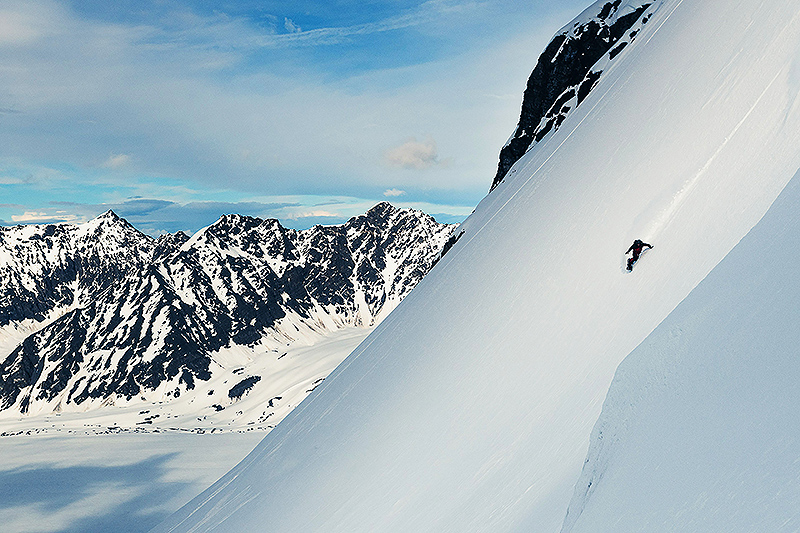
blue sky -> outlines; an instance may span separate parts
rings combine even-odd
[[[486,193],[496,168],[498,152],[514,128],[527,77],[551,35],[588,5],[589,1],[499,0],[360,1],[104,0],[4,0],[0,6],[0,224],[85,221],[111,208],[148,233],[193,232],[229,212],[278,218],[287,226],[298,228],[341,222],[383,200],[423,210],[446,222],[463,220]]]

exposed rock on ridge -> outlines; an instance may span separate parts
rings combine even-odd
[[[523,98],[521,115],[515,132],[501,151],[496,175],[490,189],[495,188],[503,179],[517,160],[534,144],[540,141],[550,132],[559,129],[570,110],[578,106],[595,86],[610,62],[636,37],[641,25],[646,24],[652,13],[660,4],[660,0],[601,0],[590,7],[571,23],[558,32],[541,55],[527,83]]]

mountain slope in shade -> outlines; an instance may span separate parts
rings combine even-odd
[[[800,174],[796,175],[766,215],[740,243],[619,367],[592,435],[588,456],[565,522],[564,532],[629,531],[797,531],[800,527],[800,430],[796,418],[800,401],[800,359],[797,352],[800,345],[800,280],[797,275],[800,260]]]
[[[769,9],[759,0],[666,0],[632,43],[623,50],[580,106],[570,112],[557,131],[546,137],[516,163],[517,172],[494,190],[462,226],[463,235],[426,278],[309,398],[285,418],[243,462],[160,527],[158,531],[258,530],[267,531],[559,531],[585,459],[592,429],[617,365],[676,307],[760,219],[800,166],[800,103],[796,63],[800,40],[797,5],[789,0],[770,2]],[[656,245],[628,275],[624,270],[624,252],[636,237]]]
[[[228,214],[190,238],[181,234],[151,240],[111,213],[78,227],[45,226],[5,228],[2,255],[9,258],[2,268],[14,275],[4,302],[13,310],[16,295],[36,297],[26,286],[45,287],[61,298],[47,298],[41,313],[19,313],[6,325],[3,345],[10,351],[0,355],[0,407],[25,414],[74,411],[105,405],[173,400],[222,373],[238,370],[239,380],[202,398],[203,406],[225,408],[251,391],[261,378],[245,370],[260,353],[278,357],[290,346],[342,328],[373,326],[411,290],[437,259],[453,226],[439,224],[424,213],[383,203],[340,226],[316,227],[303,231],[286,230],[278,222]],[[56,246],[45,239],[55,233],[68,236]],[[50,277],[59,267],[72,276]],[[237,358],[226,354],[237,346],[242,347]]]

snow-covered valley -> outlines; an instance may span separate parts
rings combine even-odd
[[[224,355],[230,364],[211,380],[199,383],[194,393],[163,401],[140,402],[78,411],[25,415],[10,410],[0,411],[0,437],[11,437],[20,435],[61,434],[91,435],[96,434],[178,432],[205,433],[236,432],[268,432],[307,396],[370,332],[372,328],[346,328],[317,337],[312,343],[300,342],[277,351],[252,347],[232,347],[217,355],[221,360]],[[246,388],[234,389],[245,374],[261,377],[257,380],[244,381]]]
[[[328,376],[331,372],[405,296],[437,260],[451,229],[418,211],[394,208],[385,202],[343,226],[318,227],[299,232],[284,229],[277,221],[227,215],[190,238],[182,233],[151,239],[111,212],[82,225],[60,225],[0,227],[0,417],[0,529],[10,532],[89,531],[147,531],[225,473]]]
[[[108,435],[57,434],[0,438],[0,530],[10,533],[105,533],[112,532],[145,533],[213,482],[244,457],[262,437],[263,433],[190,434],[170,432],[166,433],[131,433]]]
[[[298,231],[284,229],[279,222],[229,214],[190,237],[181,233],[151,239],[109,211],[86,224],[0,227],[0,344],[0,419],[57,415],[75,418],[110,407],[142,412],[140,418],[114,415],[104,420],[141,428],[153,424],[154,419],[191,413],[195,418],[267,428],[276,422],[266,420],[298,402],[292,388],[314,388],[310,381],[322,380],[346,354],[333,347],[334,357],[301,356],[305,363],[294,364],[295,356],[340,330],[370,329],[387,315],[437,261],[453,227],[417,211],[381,204],[345,224]],[[270,408],[262,408],[247,399],[253,396]],[[295,370],[301,372],[293,378],[281,377]],[[170,404],[167,413],[155,406]]]

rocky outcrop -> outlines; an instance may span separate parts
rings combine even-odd
[[[558,32],[541,55],[529,79],[524,93],[521,113],[518,125],[513,135],[501,150],[497,172],[491,186],[492,190],[502,181],[517,160],[521,158],[531,146],[540,141],[549,133],[559,128],[570,111],[581,104],[598,82],[610,62],[614,60],[624,47],[632,41],[660,3],[660,0],[602,0],[589,8],[571,23]]]

